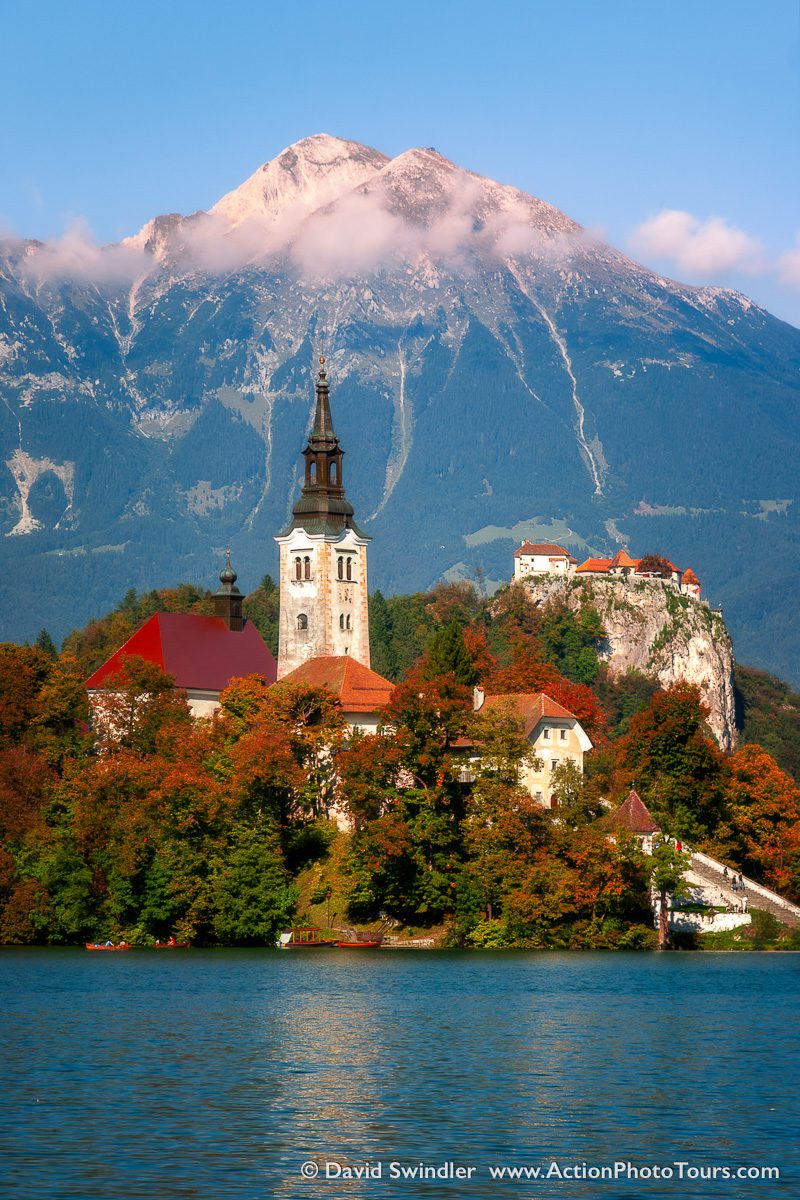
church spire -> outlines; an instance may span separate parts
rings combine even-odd
[[[320,447],[332,445],[338,441],[333,430],[329,399],[329,388],[325,366],[325,359],[322,355],[319,360],[320,364],[320,369],[316,385],[316,405],[314,423],[310,443]]]
[[[343,462],[344,452],[334,431],[330,406],[328,377],[325,368],[325,358],[321,356],[319,372],[315,387],[316,397],[313,427],[306,447],[302,452],[304,460],[304,479],[301,496],[292,509],[293,517],[289,529],[302,528],[313,534],[335,535],[347,529],[352,529],[362,537],[353,520],[354,510],[345,495],[343,479]]]

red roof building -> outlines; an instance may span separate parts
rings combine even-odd
[[[635,791],[631,790],[625,801],[614,810],[599,818],[595,824],[598,828],[607,830],[610,835],[621,830],[633,833],[642,846],[648,853],[652,852],[653,836],[659,832],[659,827],[652,817],[647,807]]]
[[[393,684],[350,656],[321,656],[309,660],[281,678],[280,684],[300,684],[325,688],[338,698],[340,705],[349,724],[366,732],[375,732],[379,723],[379,711],[388,703],[394,689]]]
[[[251,621],[244,619],[241,630],[230,630],[224,618],[181,613],[157,613],[151,617],[85,682],[89,693],[104,690],[107,680],[123,671],[126,657],[138,656],[157,665],[173,677],[176,687],[185,691],[194,715],[205,715],[218,706],[219,695],[233,679],[253,674],[262,675],[268,683],[274,683],[277,673],[276,660]]]
[[[611,563],[611,559],[599,557],[591,557],[577,567],[576,573],[597,574],[607,574]]]
[[[526,540],[515,552],[514,574],[516,579],[532,574],[564,574],[574,570],[577,560],[563,547],[554,543],[532,543]]]
[[[508,714],[519,721],[524,736],[530,744],[535,758],[521,768],[520,782],[537,802],[546,807],[557,807],[553,772],[571,761],[582,773],[585,753],[592,749],[592,743],[576,716],[545,693],[528,693],[485,695],[478,687],[475,691],[474,707],[478,713]]]
[[[220,575],[220,587],[214,596],[214,616],[180,613],[155,613],[108,659],[90,676],[85,685],[90,696],[106,691],[108,680],[124,672],[125,658],[136,656],[155,664],[172,677],[176,687],[186,692],[189,705],[195,716],[207,716],[218,707],[220,694],[233,679],[255,674],[262,676],[268,684],[273,683],[278,675],[275,659],[255,626],[242,615],[243,598],[236,585],[237,575],[232,569],[228,553],[225,567]]]

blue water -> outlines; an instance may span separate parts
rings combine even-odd
[[[0,1094],[1,1200],[146,1200],[385,1197],[597,1197],[800,1197],[800,1116],[798,1099],[800,955],[467,954],[423,952],[340,952],[196,951],[102,955],[73,950],[7,950],[0,952],[2,1087]],[[491,1181],[489,1166],[600,1166],[626,1160],[638,1168],[683,1160],[693,1167],[778,1166],[780,1182],[660,1179]],[[470,1178],[392,1179],[389,1164],[440,1166],[448,1161],[474,1171]],[[326,1162],[353,1167],[380,1164],[382,1178],[325,1178]],[[317,1179],[303,1179],[300,1166],[308,1160],[321,1170]]]

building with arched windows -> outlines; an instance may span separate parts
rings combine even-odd
[[[369,668],[370,664],[368,616],[367,548],[370,538],[355,525],[353,508],[345,496],[343,475],[343,451],[333,429],[326,372],[323,358],[316,386],[316,404],[312,432],[304,452],[304,480],[301,496],[293,507],[291,524],[276,539],[280,549],[280,603],[278,679],[313,659],[324,657],[349,657]]]

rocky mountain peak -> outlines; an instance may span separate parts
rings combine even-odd
[[[264,164],[240,186],[223,196],[210,210],[211,214],[225,219],[232,229],[252,219],[274,221],[288,215],[298,217],[312,212],[367,181],[391,160],[378,151],[354,142],[320,133],[298,141]]]

